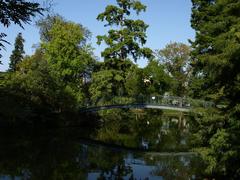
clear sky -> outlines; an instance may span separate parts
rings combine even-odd
[[[142,0],[141,2],[147,6],[147,10],[145,13],[141,13],[138,18],[144,20],[149,26],[147,33],[148,36],[146,46],[154,50],[163,48],[168,43],[172,41],[188,43],[188,39],[194,39],[195,34],[190,25],[191,9],[191,0]],[[106,29],[103,23],[96,20],[98,14],[104,11],[106,5],[115,3],[115,0],[61,0],[59,1],[55,0],[55,4],[53,8],[54,12],[63,16],[66,20],[70,20],[81,24],[89,29],[92,33],[92,39],[91,41],[92,45],[95,49],[95,55],[101,59],[100,54],[104,47],[103,45],[96,45],[96,36],[106,34]],[[26,25],[24,30],[12,24],[9,28],[1,28],[1,32],[5,32],[8,36],[7,39],[12,45],[6,45],[6,51],[0,51],[4,55],[1,59],[3,65],[0,65],[0,71],[4,71],[7,70],[9,62],[9,57],[12,51],[16,35],[21,31],[25,40],[24,49],[27,55],[33,54],[34,50],[33,45],[39,43],[39,32],[33,23],[30,25]],[[139,60],[138,63],[141,66],[145,66],[147,62],[146,60]]]

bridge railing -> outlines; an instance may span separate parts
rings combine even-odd
[[[189,98],[184,98],[172,96],[157,96],[151,95],[153,96],[143,96],[127,97],[117,96],[100,98],[94,101],[89,100],[85,102],[84,107],[94,107],[101,106],[120,105],[140,104],[157,105],[185,108],[199,107],[203,107],[205,108],[214,106],[215,105],[211,102],[202,100],[197,100]]]

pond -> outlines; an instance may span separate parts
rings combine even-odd
[[[137,179],[198,179],[201,174],[202,163],[196,154],[191,152],[188,141],[189,136],[187,119],[186,115],[170,112],[164,113],[160,111],[145,110],[136,110],[132,111],[122,110],[107,110],[99,113],[100,126],[93,131],[85,128],[63,128],[43,130],[29,130],[25,129],[19,130],[5,130],[0,132],[0,180],[7,180],[13,179],[17,180],[26,179],[65,179],[69,180],[74,179],[78,179],[82,180],[87,179],[128,179],[132,180]]]

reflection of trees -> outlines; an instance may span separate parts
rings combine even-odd
[[[113,143],[129,147],[138,148],[143,137],[147,139],[155,141],[157,135],[160,131],[160,128],[162,124],[161,119],[161,111],[151,110],[142,111],[134,110],[107,110],[109,111],[102,112],[101,116],[103,120],[103,127],[99,131],[97,138],[100,140],[110,143]]]
[[[76,162],[75,157],[80,148],[67,139],[54,136],[48,137],[41,137],[42,135],[38,137],[29,137],[24,136],[20,137],[15,136],[11,138],[7,136],[1,136],[5,142],[1,141],[0,158],[0,174],[4,175],[8,174],[12,176],[18,176],[23,178],[29,175],[33,179],[86,179],[86,171],[83,169],[79,169],[78,163]]]
[[[135,148],[139,148],[143,139],[149,143],[149,149],[156,151],[182,151],[188,149],[187,143],[185,143],[186,134],[185,127],[182,127],[182,121],[179,120],[182,118],[183,114],[171,113],[174,115],[169,115],[163,114],[163,112],[159,110],[148,109],[146,110],[112,110],[102,111],[100,115],[103,121],[103,125],[98,132],[97,139],[105,142],[114,144],[123,145],[127,147]],[[181,116],[181,118],[177,116]]]
[[[89,149],[88,154],[88,155],[89,169],[100,173],[99,178],[100,179],[121,179],[125,176],[132,173],[132,170],[130,166],[125,164],[124,158],[126,155],[126,153],[119,151],[115,149],[107,149],[103,147],[97,147],[93,148],[93,147]]]
[[[197,156],[191,155],[178,155],[178,156],[168,154],[170,155],[157,155],[153,156],[151,155],[147,155],[145,156],[145,160],[147,164],[155,165],[155,167],[153,171],[152,170],[152,174],[156,176],[160,176],[164,177],[164,179],[168,180],[177,179],[181,180],[182,179],[190,179],[194,176],[195,178],[199,173],[199,167],[201,166],[201,162],[198,160],[200,160]]]
[[[34,136],[36,137],[28,136],[20,136],[16,135],[11,137],[6,135],[0,136],[0,175],[9,175],[13,177],[19,177],[25,179],[87,179],[88,173],[91,172],[98,172],[105,178],[109,177],[115,179],[120,179],[132,172],[131,167],[125,164],[124,159],[124,153],[110,149],[109,151],[105,148],[97,146],[89,146],[78,143],[74,137],[69,137],[65,133],[61,135],[52,134],[48,136],[41,134]]]
[[[83,180],[88,178],[91,173],[96,174],[96,178],[101,179],[135,179],[139,172],[134,171],[135,162],[140,162],[139,166],[143,165],[145,167],[150,166],[156,168],[151,172],[147,171],[144,175],[145,177],[153,175],[154,176],[161,176],[167,179],[175,179],[181,177],[188,177],[197,172],[197,169],[193,169],[199,167],[199,162],[193,159],[189,156],[183,158],[180,156],[158,156],[146,155],[142,160],[142,153],[129,154],[119,149],[95,145],[80,144],[78,137],[73,136],[71,131],[70,135],[66,132],[58,134],[52,133],[48,135],[40,134],[35,134],[35,137],[30,134],[26,136],[19,132],[14,132],[18,135],[13,136],[9,136],[14,133],[12,132],[7,135],[0,133],[0,176],[9,175],[13,177],[19,177],[23,179],[79,179]]]

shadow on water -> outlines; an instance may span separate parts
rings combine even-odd
[[[104,114],[105,119],[101,119],[103,126],[95,131],[91,131],[85,128],[66,128],[41,131],[23,129],[1,130],[0,135],[0,180],[21,179],[75,179],[89,179],[148,179],[199,179],[201,163],[199,159],[195,154],[191,153],[174,152],[162,153],[161,150],[167,150],[159,146],[171,146],[170,150],[176,147],[173,142],[181,143],[182,142],[174,137],[180,134],[170,133],[171,123],[155,121],[159,116],[152,114],[151,118],[147,119],[149,125],[142,128],[139,124],[144,116],[137,114],[137,118],[134,113],[132,117],[128,116],[128,124],[125,122],[116,125],[116,119],[120,118],[115,115],[113,119],[109,122],[111,113],[105,112],[110,114]],[[132,150],[141,148],[141,142],[143,138],[149,145],[149,151],[137,150],[139,151]],[[165,128],[166,132],[156,144],[157,134]],[[107,129],[112,133],[110,138],[105,134]],[[180,128],[179,124],[174,121],[173,127]],[[121,118],[125,118],[125,112],[121,112]],[[131,148],[120,148],[120,144]],[[114,140],[114,145],[108,145]],[[155,131],[151,124],[155,125]],[[89,136],[93,140],[88,140]],[[158,122],[160,126],[156,126]],[[152,151],[160,151],[158,152],[150,152]],[[130,136],[134,137],[131,140]],[[172,143],[167,141],[173,141]]]
[[[170,152],[189,151],[189,130],[188,117],[183,113],[169,111],[165,112],[157,110],[124,110],[117,109],[104,111],[99,112],[99,114],[102,126],[97,130],[97,134],[94,138],[107,143],[111,144],[115,144],[126,147],[131,148],[140,148],[151,151],[166,152]]]

